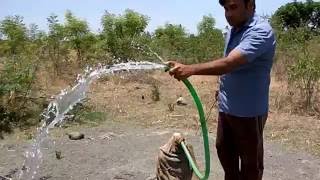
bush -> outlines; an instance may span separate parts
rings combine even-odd
[[[319,36],[314,35],[309,29],[305,28],[292,28],[278,33],[282,36],[279,39],[278,54],[280,61],[286,60],[287,62],[275,62],[278,64],[285,64],[289,87],[292,91],[292,89],[298,90],[294,93],[298,93],[300,98],[299,101],[303,103],[302,109],[304,110],[313,111],[313,106],[317,96],[317,90],[319,86],[320,74],[320,60],[317,51],[319,44]]]

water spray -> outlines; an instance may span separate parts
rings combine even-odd
[[[165,68],[167,71],[170,68],[162,58],[149,47],[148,49],[160,60],[162,64],[157,64],[149,62],[134,62],[122,63],[109,66],[101,66],[94,70],[90,69],[87,69],[85,74],[77,78],[77,84],[71,88],[63,90],[60,94],[55,97],[46,110],[42,113],[44,120],[41,126],[38,130],[36,137],[30,147],[25,154],[26,158],[24,164],[24,168],[18,173],[18,179],[24,180],[35,179],[42,160],[42,154],[41,150],[42,144],[48,140],[49,130],[64,121],[67,113],[77,104],[82,102],[86,97],[86,93],[89,89],[89,85],[94,81],[105,75],[119,73],[125,71],[152,70]],[[205,171],[204,175],[200,172],[192,158],[184,142],[180,143],[189,161],[189,163],[200,180],[207,180],[210,172],[210,155],[208,133],[202,104],[195,90],[187,78],[183,80],[183,82],[191,94],[198,109],[204,143],[205,157]]]

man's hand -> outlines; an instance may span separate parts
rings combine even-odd
[[[193,75],[193,69],[191,65],[186,65],[173,61],[168,61],[166,64],[170,67],[169,74],[175,78],[176,79],[180,81],[181,80],[186,79],[192,75]]]

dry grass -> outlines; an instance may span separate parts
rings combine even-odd
[[[316,117],[306,116],[301,116],[284,113],[270,113],[270,114],[266,128],[265,135],[267,139],[279,142],[284,144],[288,147],[293,150],[301,150],[309,152],[316,155],[320,156],[320,119]]]
[[[298,92],[293,89],[289,88],[286,82],[273,80],[271,85],[270,94],[270,110],[268,123],[267,123],[265,135],[266,135],[267,139],[277,141],[285,144],[293,149],[307,151],[319,156],[320,156],[320,115],[317,111],[309,112],[304,109],[306,109],[303,105],[302,101],[303,97],[300,96]],[[319,104],[314,104],[314,108],[319,107]]]
[[[116,77],[112,77],[105,81],[96,83],[92,88],[89,103],[96,108],[96,111],[107,111],[112,114],[113,120],[120,121],[126,121],[135,122],[145,126],[155,126],[178,127],[190,129],[198,129],[197,111],[190,96],[188,91],[181,82],[175,80],[168,76],[168,74],[159,72],[155,72],[153,73],[149,73],[130,76]],[[198,92],[200,97],[203,101],[204,106],[206,110],[211,107],[214,100],[214,87],[215,79],[211,77],[203,80],[194,76],[191,80]],[[186,106],[172,106],[180,95],[184,97],[189,105]],[[160,101],[154,101],[154,85],[158,88]],[[208,121],[215,125],[215,112],[212,112]],[[212,88],[208,88],[209,84],[211,84]]]
[[[89,103],[95,111],[100,112],[106,111],[109,115],[108,121],[119,121],[125,123],[133,123],[148,127],[152,126],[163,127],[178,127],[187,130],[200,130],[197,111],[193,103],[193,101],[187,90],[182,83],[173,79],[165,73],[159,72],[138,74],[130,76],[114,77],[110,77],[96,83],[92,87],[89,97]],[[268,140],[280,142],[295,149],[307,151],[320,156],[320,119],[316,116],[309,116],[305,114],[299,115],[295,114],[296,111],[292,110],[295,96],[290,96],[285,85],[274,80],[271,86],[270,105],[270,113],[266,128],[265,135]],[[197,90],[202,101],[205,111],[208,115],[211,108],[211,112],[207,120],[210,132],[216,132],[216,127],[217,111],[214,102],[214,93],[217,86],[217,82],[215,77],[203,76],[197,76],[190,79],[192,83]],[[152,100],[152,92],[154,84],[159,87],[160,101],[156,101]],[[172,105],[181,94],[188,102],[187,106]]]
[[[141,73],[118,76],[108,77],[103,78],[93,84],[91,88],[86,106],[89,106],[92,112],[101,112],[107,114],[107,120],[100,125],[108,125],[108,121],[117,121],[128,124],[138,124],[147,127],[155,127],[163,128],[168,127],[181,128],[187,130],[200,130],[198,118],[198,113],[192,99],[183,83],[179,82],[172,78],[166,73],[160,72],[151,72],[147,73]],[[265,136],[267,140],[280,142],[293,149],[306,151],[320,156],[320,120],[319,116],[312,116],[299,112],[297,107],[299,96],[295,93],[291,94],[283,81],[278,81],[274,78],[271,85],[270,92],[270,113],[265,132]],[[202,101],[207,117],[208,127],[210,132],[215,132],[217,123],[217,113],[215,101],[215,91],[217,88],[217,78],[208,76],[193,76],[190,80],[196,89]],[[65,88],[71,80],[57,79],[50,82],[44,91],[48,94],[57,94],[59,90]],[[174,105],[179,96],[183,96],[189,105],[181,106]],[[155,85],[158,89],[160,101],[154,101],[153,99]],[[45,74],[38,74],[42,78],[42,86],[45,87]],[[25,136],[31,133],[27,132]]]

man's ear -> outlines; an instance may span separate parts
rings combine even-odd
[[[247,7],[246,8],[253,11],[254,13],[255,9],[255,4],[254,0],[250,0],[247,4]]]

